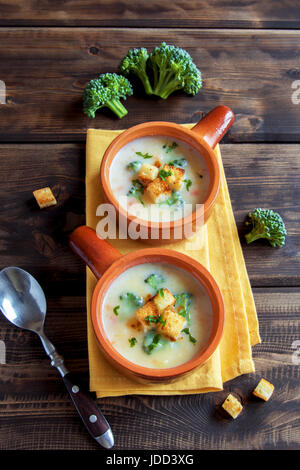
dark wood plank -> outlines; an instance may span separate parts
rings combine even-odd
[[[22,145],[18,146],[8,144],[0,147],[0,168],[1,180],[5,181],[5,185],[1,185],[1,199],[0,238],[1,266],[10,265],[18,265],[26,269],[39,278],[47,292],[77,292],[81,295],[85,290],[85,281],[83,264],[73,255],[68,246],[68,233],[77,226],[85,223],[85,157],[84,146],[79,144],[47,145]],[[58,205],[48,210],[41,211],[38,207],[31,191],[46,186],[50,186],[58,201]]]
[[[46,0],[31,0],[17,3],[13,0],[2,0],[0,6],[0,25],[44,26],[48,25],[99,26],[176,27],[202,27],[275,28],[300,28],[300,14],[298,0],[290,0],[283,2],[279,0],[266,0],[262,2],[258,0],[246,0],[232,1],[213,0],[209,2],[185,0],[175,0],[171,2],[162,2],[158,0],[153,0],[138,2],[133,2],[129,0],[120,0],[116,1],[106,0],[99,2],[92,0],[66,0],[62,2],[56,1],[54,6]]]
[[[85,222],[85,191],[84,187],[85,167],[84,145],[80,144],[1,144],[0,149],[0,177],[5,183],[0,190],[1,207],[0,214],[0,247],[1,267],[8,265],[19,265],[38,277],[48,293],[73,293],[85,295],[84,266],[71,252],[67,243],[68,233],[77,226]],[[252,286],[300,286],[299,190],[300,186],[299,157],[300,145],[256,145],[252,144],[230,145],[226,144],[221,147],[231,198]],[[288,233],[286,246],[275,250],[265,241],[259,241],[247,247],[244,241],[244,220],[249,211],[260,206],[274,209],[279,211],[286,222]],[[40,211],[32,195],[32,190],[51,185],[58,201],[58,206]]]
[[[297,271],[300,272],[300,228],[299,213],[300,191],[299,169],[300,171],[299,145],[249,145],[222,145],[221,148],[231,200],[249,275],[253,286],[281,285],[292,286],[300,285]],[[285,246],[278,249],[272,249],[267,240],[260,240],[247,246],[243,235],[248,231],[245,225],[245,220],[248,212],[256,207],[260,207],[272,209],[280,213],[284,219],[288,233]]]
[[[232,107],[236,115],[236,122],[226,138],[226,142],[252,142],[256,141],[299,142],[300,108],[291,102],[292,84],[299,77],[300,31],[224,30],[144,29],[48,28],[8,28],[1,28],[0,33],[0,46],[1,78],[7,85],[7,105],[0,105],[0,141],[84,141],[86,127],[123,128],[149,120],[165,120],[179,122],[193,122],[199,120],[203,114],[218,104],[225,104]],[[130,47],[145,45],[149,49],[166,39],[171,43],[178,44],[190,52],[203,73],[204,87],[196,97],[189,97],[179,92],[166,101],[145,96],[137,87],[135,95],[125,102],[130,114],[120,121],[108,112],[99,112],[95,120],[90,120],[82,114],[82,92],[87,81],[103,72],[116,71],[120,60]]]
[[[194,396],[168,397],[135,396],[102,399],[98,402],[111,423],[116,439],[116,449],[296,449],[300,449],[299,395],[300,373],[299,365],[293,364],[292,357],[294,350],[291,344],[300,337],[300,289],[264,289],[254,289],[263,343],[254,348],[256,373],[243,376],[225,384],[223,392]],[[0,390],[1,410],[0,449],[98,449],[97,445],[92,441],[82,426],[57,374],[50,366],[37,337],[30,333],[20,331],[10,326],[4,318],[0,316],[0,339],[4,339],[7,349],[7,365],[0,365]],[[85,297],[50,296],[46,330],[60,352],[65,355],[66,362],[73,371],[79,373],[87,384],[88,369],[87,362]],[[220,406],[228,392],[237,393],[244,406],[243,414],[235,421],[228,419],[221,413]],[[251,392],[262,376],[270,380],[276,387],[273,397],[267,404],[252,397]]]

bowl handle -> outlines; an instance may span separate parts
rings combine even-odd
[[[213,109],[198,122],[191,130],[195,132],[200,135],[213,149],[216,145],[222,138],[234,122],[234,114],[230,108],[226,106],[218,106]]]
[[[87,264],[98,280],[109,266],[115,261],[122,256],[115,248],[106,241],[100,238],[93,229],[87,226],[80,226],[72,232],[69,238],[69,242],[71,249]]]

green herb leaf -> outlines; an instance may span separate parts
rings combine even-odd
[[[189,190],[192,185],[192,181],[189,179],[185,179],[183,180],[186,185],[186,190],[189,191]]]
[[[162,275],[158,274],[152,274],[146,278],[144,282],[148,284],[156,291],[157,291],[159,287],[158,286],[164,282],[164,278]]]
[[[137,342],[137,339],[135,337],[131,337],[133,338],[128,339],[130,346],[130,347],[134,347]]]
[[[158,293],[160,297],[164,298],[164,288],[160,288],[159,290],[158,288]]]
[[[145,321],[151,326],[152,324],[156,324],[158,321],[158,316],[156,315],[149,315],[145,317]]]
[[[144,194],[144,188],[138,179],[132,181],[132,186],[129,191],[127,195],[130,196],[132,196],[136,198],[140,201],[143,206],[145,206],[145,205],[141,197],[142,194]]]
[[[117,305],[119,306],[114,307],[113,311],[116,316],[120,315],[119,314],[118,310],[120,309],[120,305]]]
[[[161,315],[157,316],[158,315],[150,315],[146,317],[145,316],[145,321],[150,325],[159,323],[162,324],[164,327],[166,323],[166,320],[163,320]]]
[[[133,173],[137,173],[142,165],[143,164],[139,161],[133,161],[131,162],[125,167],[129,170],[135,172]]]
[[[168,144],[163,145],[163,149],[165,149],[166,153],[168,153],[172,151],[173,150],[178,147],[178,145],[175,141],[170,145],[166,145]]]
[[[143,157],[141,158],[148,159],[153,158],[153,155],[151,155],[148,153],[144,153],[144,154],[141,152],[136,152],[137,155]]]
[[[189,328],[186,328],[182,330],[182,332],[188,335],[189,335],[189,340],[193,343],[195,344],[197,340],[192,336],[189,330]]]
[[[167,170],[161,169],[160,169],[158,173],[158,175],[164,182],[165,180],[165,178],[169,176],[172,176],[173,174],[171,170],[165,171]]]
[[[171,161],[167,164],[170,166],[175,166],[183,168],[187,165],[187,160],[183,158],[181,159],[176,159],[172,161]]]
[[[158,323],[159,323],[163,326],[167,325],[166,324],[166,320],[163,320],[162,316],[160,315],[158,319]]]

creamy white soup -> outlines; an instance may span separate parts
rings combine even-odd
[[[188,215],[195,210],[196,204],[203,204],[208,193],[209,183],[209,173],[205,160],[197,151],[187,144],[179,140],[164,136],[147,136],[134,140],[126,145],[118,152],[113,160],[110,171],[110,184],[113,192],[120,205],[128,211],[131,215],[142,218],[143,220],[160,221],[176,220]]]
[[[145,263],[128,269],[112,282],[105,296],[101,313],[105,332],[114,348],[125,358],[134,363],[145,367],[161,369],[175,367],[188,361],[205,346],[211,333],[212,325],[212,308],[210,300],[202,285],[191,275],[185,271],[165,263]]]

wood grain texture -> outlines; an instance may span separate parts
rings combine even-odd
[[[224,391],[195,396],[169,397],[133,396],[98,400],[114,431],[117,449],[300,449],[300,422],[299,418],[300,392],[300,367],[292,362],[292,342],[300,337],[300,289],[275,288],[269,289],[261,288],[254,291],[263,342],[253,349],[257,373],[245,375],[225,384]],[[37,337],[28,332],[23,332],[12,327],[0,316],[0,338],[4,338],[7,346],[7,365],[0,365],[0,390],[1,410],[0,449],[94,449],[98,448],[83,428],[56,372],[50,366]],[[85,297],[52,296],[49,300],[46,330],[60,352],[65,356],[67,365],[87,382],[87,366]],[[235,421],[227,418],[221,411],[220,406],[229,392],[235,393],[244,405],[243,414]],[[274,394],[268,404],[260,401],[250,394],[262,376],[271,381],[275,386]]]
[[[71,251],[68,245],[68,233],[77,226],[85,222],[85,208],[84,167],[85,163],[84,146],[80,144],[1,144],[0,149],[0,178],[6,183],[0,187],[0,251],[1,267],[8,265],[18,265],[38,277],[49,296],[55,293],[85,295],[84,269],[83,263]],[[253,286],[300,286],[300,225],[299,216],[300,184],[300,145],[285,145],[223,144],[221,148],[230,194],[250,279]],[[244,240],[245,227],[244,223],[247,213],[254,208],[259,206],[278,210],[284,219],[287,227],[288,234],[286,245],[279,249],[273,249],[264,239],[246,247]],[[51,186],[58,202],[57,206],[43,210],[39,210],[31,191],[46,186]]]
[[[195,122],[216,105],[225,104],[231,107],[236,115],[236,121],[226,138],[226,142],[252,142],[256,141],[299,142],[300,105],[291,104],[292,84],[299,77],[300,33],[296,31],[155,29],[85,28],[1,28],[0,33],[0,60],[1,66],[0,79],[6,83],[7,93],[7,105],[0,105],[0,141],[84,141],[86,127],[95,127],[119,129],[150,120],[165,120],[177,122]],[[150,49],[166,39],[171,43],[179,44],[190,52],[203,74],[204,87],[196,97],[189,97],[180,92],[166,100],[147,98],[137,85],[135,95],[126,101],[129,114],[120,121],[111,115],[109,111],[99,112],[94,120],[90,120],[82,114],[82,93],[87,81],[102,72],[116,71],[120,60],[129,48],[144,45]]]
[[[110,26],[166,27],[227,27],[250,28],[300,28],[300,12],[297,0],[266,0],[262,2],[258,0],[244,0],[234,1],[212,0],[208,2],[187,0],[175,0],[168,2],[157,0],[144,0],[137,2],[126,0],[113,1],[109,0],[101,0],[101,2],[94,0],[67,0],[61,1],[37,0],[28,0],[24,2],[16,2],[12,0],[2,0],[0,4],[0,25],[47,26],[59,25]]]

